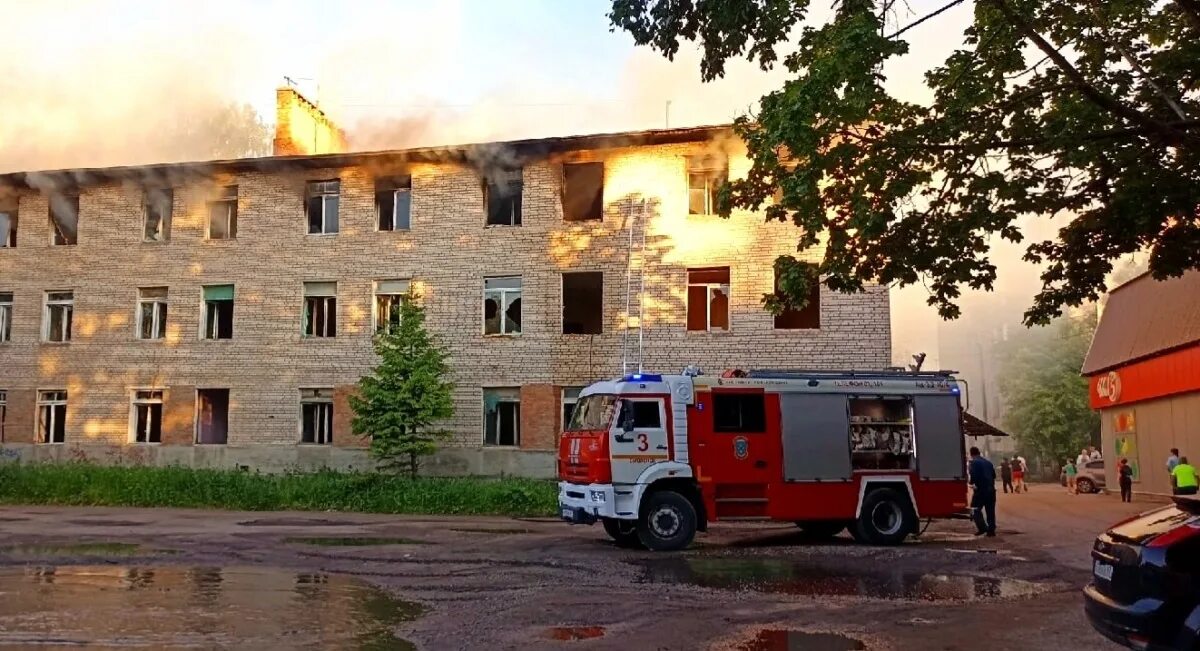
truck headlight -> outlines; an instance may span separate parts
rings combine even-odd
[[[594,490],[590,491],[590,501],[601,503],[606,503],[606,496],[604,491],[599,491]]]

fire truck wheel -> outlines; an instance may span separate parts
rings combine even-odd
[[[609,518],[603,518],[602,522],[605,532],[621,547],[632,548],[642,546],[637,531],[637,523],[634,521]]]
[[[655,551],[671,551],[686,548],[693,540],[697,527],[697,517],[694,507],[687,498],[675,491],[661,490],[650,494],[645,501],[641,516],[637,524],[637,533],[640,540],[648,549]]]
[[[822,540],[833,538],[843,531],[846,527],[845,523],[840,521],[801,521],[796,523],[806,536],[813,539]]]
[[[860,515],[854,526],[858,530],[859,538],[867,543],[877,545],[893,545],[901,543],[915,528],[917,523],[915,515],[907,497],[893,489],[881,488],[869,492],[864,499]]]

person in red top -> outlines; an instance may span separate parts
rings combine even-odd
[[[1013,457],[1011,461],[1012,475],[1014,489],[1014,493],[1029,492],[1024,480],[1025,468],[1021,460],[1017,457]]]

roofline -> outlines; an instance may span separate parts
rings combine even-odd
[[[1190,340],[1177,345],[1159,350],[1143,355],[1123,360],[1119,362],[1088,370],[1086,366],[1081,368],[1080,375],[1083,377],[1090,377],[1113,370],[1119,369],[1140,362],[1170,354],[1193,347],[1200,346],[1200,339]]]
[[[0,187],[39,189],[51,185],[84,185],[116,180],[163,180],[185,176],[207,176],[223,172],[261,172],[346,167],[374,163],[383,167],[416,162],[440,162],[473,163],[481,166],[506,162],[513,164],[571,151],[708,141],[718,136],[732,133],[732,124],[721,124],[682,128],[619,132],[417,148],[363,152],[311,155],[276,156],[172,163],[12,172],[0,174]]]

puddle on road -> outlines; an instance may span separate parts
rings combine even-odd
[[[427,541],[398,537],[291,537],[283,539],[287,543],[293,543],[322,546],[345,547],[368,546],[401,545],[428,544]]]
[[[548,639],[559,641],[572,641],[592,639],[603,637],[605,633],[605,628],[601,626],[562,626],[548,628],[545,635]]]
[[[420,604],[398,600],[383,591],[358,580],[341,576],[263,568],[122,567],[118,566],[45,566],[0,569],[0,646],[41,645],[114,647],[293,648],[414,649],[410,643],[395,636],[394,628],[423,614]]]
[[[838,569],[783,559],[759,558],[671,557],[637,562],[643,569],[639,581],[650,583],[680,583],[709,588],[746,590],[807,596],[841,596],[886,599],[931,601],[955,600],[964,601],[1016,597],[1035,594],[1044,590],[1042,585],[1026,581],[967,575],[910,573],[901,571],[867,572],[848,568]]]
[[[46,544],[22,544],[0,547],[0,555],[23,558],[97,556],[102,557],[118,557],[131,556],[139,552],[141,545],[131,543],[108,542],[96,542],[92,543]]]
[[[847,636],[830,633],[817,633],[783,629],[762,630],[757,636],[739,647],[737,651],[860,651],[866,649],[864,642]]]

